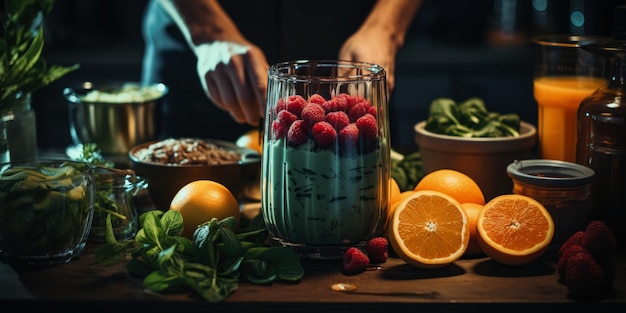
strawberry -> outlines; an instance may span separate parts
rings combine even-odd
[[[343,268],[346,272],[351,273],[361,272],[365,270],[370,261],[367,255],[361,250],[355,247],[349,247],[345,252],[343,256]]]
[[[356,122],[356,120],[367,113],[369,109],[370,105],[364,102],[361,102],[356,104],[348,111],[348,115],[349,117],[351,122]]]
[[[349,124],[350,122],[348,115],[344,112],[342,111],[339,111],[335,112],[331,112],[327,114],[326,115],[324,119],[325,121],[329,123],[338,131],[339,131]]]
[[[370,114],[367,113],[356,120],[356,125],[359,130],[359,133],[367,140],[375,139],[378,135],[378,131],[376,118]]]
[[[581,245],[586,249],[598,260],[605,260],[611,257],[616,252],[616,241],[612,233],[608,227],[604,222],[596,220],[588,224],[585,230],[585,234],[582,238]]]
[[[325,101],[326,103],[326,99],[322,96],[318,94],[314,94],[310,96],[308,102],[311,103],[316,103],[314,104],[322,105]]]
[[[288,144],[294,146],[303,144],[307,142],[308,138],[308,134],[307,134],[305,122],[302,120],[295,120],[291,125],[288,130],[287,136]]]
[[[321,105],[314,103],[309,103],[303,108],[302,113],[302,118],[307,124],[308,125],[312,126],[316,123],[324,120],[325,116],[325,112]]]
[[[388,240],[384,237],[376,237],[369,240],[364,247],[365,251],[366,251],[368,256],[373,263],[382,263],[387,261],[388,255]]]
[[[603,270],[590,253],[584,252],[579,252],[569,257],[566,268],[566,272],[565,283],[569,291],[571,297],[576,298],[596,298],[607,291],[606,288],[607,286]]]
[[[316,143],[320,147],[328,147],[332,145],[335,141],[337,137],[337,133],[333,126],[329,122],[321,121],[314,124],[311,131],[312,136]]]

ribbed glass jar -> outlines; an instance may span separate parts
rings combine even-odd
[[[21,92],[16,94],[14,98],[0,102],[0,163],[15,161],[24,161],[37,159],[36,117],[31,105],[31,94]]]

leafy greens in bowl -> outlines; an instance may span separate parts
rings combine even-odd
[[[425,129],[430,132],[445,135],[463,137],[515,137],[520,135],[520,116],[514,113],[502,114],[488,111],[482,99],[474,97],[457,104],[454,100],[447,98],[439,98],[434,100],[431,104],[428,118],[426,122]]]

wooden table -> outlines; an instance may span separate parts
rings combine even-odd
[[[398,258],[391,258],[379,268],[352,275],[342,273],[340,260],[302,260],[306,276],[298,283],[277,283],[267,286],[244,283],[224,302],[210,303],[185,290],[177,290],[158,295],[143,289],[140,279],[128,275],[123,263],[108,268],[94,264],[94,250],[97,244],[89,243],[81,256],[65,264],[45,267],[27,267],[0,263],[0,302],[21,309],[44,309],[48,312],[60,311],[121,310],[137,309],[148,312],[180,312],[218,308],[238,311],[263,312],[329,312],[349,310],[353,312],[385,312],[391,310],[409,309],[413,312],[440,311],[463,312],[501,311],[505,312],[555,309],[582,312],[623,311],[626,306],[626,256],[619,255],[615,259],[617,270],[614,293],[601,301],[578,301],[568,298],[567,288],[559,282],[554,263],[545,257],[526,266],[512,267],[498,264],[485,257],[462,259],[447,267],[427,270],[411,267]],[[349,293],[332,291],[330,286],[337,283],[349,283],[357,286],[358,290]]]
[[[399,313],[404,311],[417,312],[528,312],[534,310],[568,312],[626,312],[626,255],[617,255],[614,260],[617,266],[614,293],[599,301],[578,301],[569,298],[566,286],[559,282],[555,264],[554,249],[535,262],[524,266],[512,267],[498,264],[486,257],[464,258],[444,268],[425,270],[410,266],[400,259],[392,257],[378,268],[354,275],[347,275],[342,272],[341,260],[301,260],[306,274],[298,284],[276,282],[268,287],[242,282],[236,291],[222,303],[211,303],[184,289],[157,294],[144,289],[139,278],[128,275],[124,263],[106,268],[95,264],[94,251],[98,244],[89,242],[81,256],[65,264],[43,267],[31,267],[12,265],[0,262],[0,300],[2,313],[9,306],[20,310],[41,309],[47,312],[87,312],[91,310],[115,312],[137,310],[143,312],[169,312],[208,311],[214,309],[225,309],[229,312],[347,312]],[[332,291],[330,287],[338,283],[355,284],[359,289],[349,293]]]

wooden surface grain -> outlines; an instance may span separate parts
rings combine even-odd
[[[590,301],[578,301],[569,297],[566,286],[559,282],[555,264],[548,255],[528,265],[511,267],[499,264],[484,256],[473,258],[464,258],[448,266],[438,269],[419,269],[408,265],[400,259],[393,257],[379,266],[358,274],[350,275],[342,272],[341,261],[302,259],[305,270],[305,277],[299,283],[286,283],[276,282],[268,286],[241,283],[236,291],[222,303],[210,303],[185,289],[174,290],[159,294],[144,290],[139,279],[128,274],[124,264],[104,267],[94,264],[94,251],[96,244],[88,244],[82,255],[66,264],[42,267],[30,267],[0,263],[0,302],[5,303],[14,303],[24,308],[45,309],[52,312],[59,308],[62,312],[76,311],[85,312],[85,309],[114,309],[119,306],[126,308],[140,308],[156,312],[173,310],[179,312],[212,307],[223,307],[238,311],[245,310],[276,312],[341,311],[357,309],[363,312],[379,312],[394,308],[459,312],[478,311],[525,311],[537,309],[564,309],[583,312],[622,311],[626,306],[626,256],[616,255],[617,276],[613,293],[600,300]],[[337,283],[354,284],[358,290],[351,292],[339,292],[331,290],[331,286]]]

